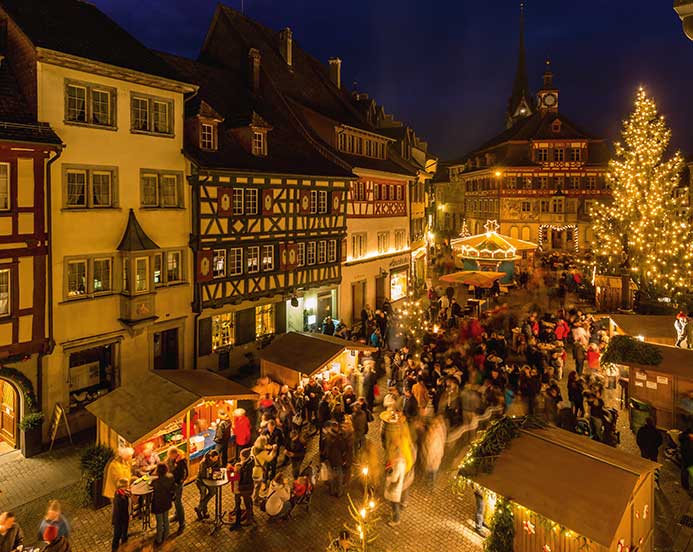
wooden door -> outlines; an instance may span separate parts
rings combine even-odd
[[[376,293],[375,308],[377,309],[381,309],[386,298],[386,293],[385,284],[387,277],[386,273],[385,275],[376,276],[375,283],[375,289]]]
[[[360,323],[361,319],[361,312],[365,306],[366,290],[366,282],[364,281],[352,283],[352,324]]]
[[[173,370],[178,369],[178,329],[175,328],[154,334],[154,369],[160,370],[171,369]]]
[[[9,383],[0,379],[0,439],[6,442],[12,447],[16,447],[17,441],[17,417],[18,399],[16,389]]]

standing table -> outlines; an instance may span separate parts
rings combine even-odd
[[[216,489],[215,498],[215,514],[213,522],[214,525],[210,535],[214,535],[218,529],[224,525],[229,525],[229,523],[223,520],[225,512],[222,511],[223,505],[222,506],[223,487],[229,483],[226,470],[223,470],[223,479],[216,480],[212,479],[203,479],[202,482],[205,486],[211,489]]]
[[[143,531],[146,531],[151,528],[151,520],[150,520],[152,496],[153,496],[153,490],[148,480],[140,480],[140,481],[133,483],[130,488],[131,497],[142,497],[140,512],[142,519],[142,523]],[[157,478],[156,476],[148,478],[149,480]]]

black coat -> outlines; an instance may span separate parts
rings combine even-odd
[[[160,514],[171,510],[175,487],[175,483],[172,475],[168,473],[167,474],[152,481],[151,485],[153,489],[153,494],[151,511],[155,514]]]
[[[128,493],[121,490],[117,490],[113,498],[112,525],[127,525],[129,521],[129,497]]]
[[[636,441],[641,451],[641,456],[655,461],[657,460],[658,450],[663,441],[661,434],[655,427],[646,424],[639,429],[636,437]]]

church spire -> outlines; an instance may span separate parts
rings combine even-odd
[[[533,112],[532,97],[529,91],[526,64],[526,59],[524,35],[524,2],[521,2],[520,7],[519,44],[518,59],[518,63],[511,96],[508,103],[508,109],[506,119],[506,125],[508,128],[515,124],[519,119],[530,116]]]

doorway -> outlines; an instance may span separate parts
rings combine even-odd
[[[382,274],[377,276],[375,280],[375,293],[376,291],[375,308],[378,309],[382,309],[383,304],[386,298],[385,289],[385,284],[388,274]]]
[[[173,370],[178,369],[178,327],[160,332],[154,333],[154,370]]]
[[[318,295],[317,300],[317,305],[318,323],[321,325],[325,318],[328,316],[335,318],[335,316],[332,310],[332,292],[327,293]]]
[[[352,283],[352,326],[361,322],[361,311],[365,308],[366,294],[366,281],[360,281],[358,282]]]
[[[12,384],[5,380],[0,380],[0,454],[7,451],[7,449],[16,449],[18,442],[17,423],[19,415],[18,411],[19,407],[19,397],[16,389]]]

